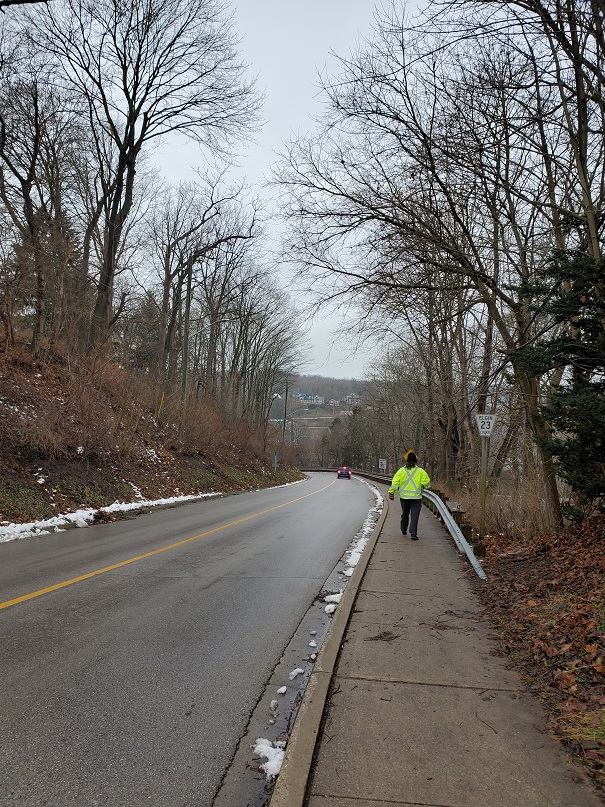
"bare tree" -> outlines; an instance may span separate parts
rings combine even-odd
[[[260,430],[265,429],[273,390],[284,372],[290,374],[300,357],[299,347],[302,343],[298,322],[283,296],[271,287],[268,270],[261,268],[256,245],[259,234],[257,202],[248,200],[242,187],[226,188],[219,178],[180,187],[158,207],[154,228],[155,260],[160,278],[158,313],[159,344],[157,354],[160,399],[174,388],[178,369],[181,379],[181,402],[191,395],[206,396],[224,412],[247,421]]]
[[[146,145],[170,133],[183,133],[216,152],[229,145],[249,129],[258,105],[252,87],[242,79],[243,68],[237,58],[231,22],[222,3],[217,0],[152,0],[123,2],[116,0],[58,0],[43,10],[26,10],[27,33],[36,46],[55,60],[55,81],[69,92],[86,116],[94,146],[97,198],[88,230],[105,216],[103,253],[97,281],[97,295],[90,328],[90,345],[99,345],[106,341],[113,318],[112,306],[117,257],[124,226],[132,208],[137,164]]]
[[[601,259],[605,176],[603,161],[603,132],[605,125],[605,7],[597,0],[569,0],[563,3],[556,0],[516,0],[506,3],[496,0],[474,0],[471,4],[456,0],[440,0],[431,4],[438,9],[455,10],[456,36],[467,40],[497,41],[506,46],[520,47],[537,61],[549,61],[548,71],[541,76],[542,87],[548,86],[556,92],[559,101],[556,114],[558,126],[573,159],[566,182],[572,189],[571,204],[559,212],[561,227],[567,227],[571,221],[579,236],[579,243],[571,245],[585,252],[598,264]],[[598,301],[605,299],[605,280],[601,271],[597,276],[594,289]],[[452,31],[452,17],[438,15],[441,32]],[[543,143],[545,161],[550,157],[548,146]],[[601,318],[601,326],[605,330],[605,318]],[[559,250],[568,246],[557,243]],[[551,182],[551,192],[556,186]]]
[[[292,144],[280,180],[293,193],[289,217],[294,235],[290,255],[308,275],[329,280],[333,294],[355,295],[372,286],[376,306],[394,294],[410,309],[423,303],[421,294],[443,286],[443,277],[453,286],[469,286],[499,335],[502,352],[514,371],[534,434],[544,438],[548,431],[539,416],[540,380],[519,361],[518,352],[541,332],[529,297],[537,272],[552,248],[555,221],[551,213],[569,203],[573,189],[549,187],[552,172],[569,165],[570,155],[549,112],[557,102],[544,79],[545,70],[554,70],[553,62],[539,66],[519,49],[483,49],[470,56],[467,42],[463,56],[445,44],[417,49],[401,23],[385,18],[375,41],[353,57],[342,60],[342,75],[324,87],[330,103],[324,131],[317,143],[301,141]],[[539,448],[554,524],[560,521],[559,499],[552,460],[542,441]],[[459,429],[448,413],[446,434]],[[461,332],[457,326],[450,336],[460,342]],[[543,84],[539,95],[536,85],[536,69]],[[487,352],[484,379],[491,361]],[[535,126],[536,116],[543,120],[542,128]],[[445,367],[443,381],[452,374]]]
[[[226,341],[220,337],[226,335],[240,313],[240,301],[259,281],[258,273],[251,271],[250,251],[255,229],[255,216],[246,222],[243,211],[235,209],[225,209],[222,218],[212,223],[210,230],[213,248],[200,255],[195,274],[195,289],[205,333],[205,347],[201,369],[201,382],[206,393],[215,398],[221,398],[225,382],[224,358],[220,357]]]
[[[563,3],[556,0],[513,0],[507,3],[500,0],[473,0],[472,4],[459,0],[437,0],[430,5],[438,9],[442,7],[455,9],[458,21],[468,14],[469,5],[488,7],[488,12],[497,9],[498,14],[483,15],[478,28],[476,17],[472,22],[475,36],[482,30],[494,35],[518,35],[520,27],[532,36],[547,37],[551,50],[560,50],[577,71],[574,82],[580,73],[589,98],[605,109],[605,9],[599,0],[567,0]]]
[[[16,72],[6,63],[0,73],[0,199],[18,234],[15,259],[21,266],[21,274],[28,280],[34,311],[32,334],[32,348],[35,355],[39,355],[43,333],[49,334],[51,345],[55,342],[65,320],[65,279],[73,248],[73,227],[66,209],[66,200],[73,177],[74,141],[77,137],[77,128],[73,116],[65,111],[64,99],[48,87],[48,71],[44,66],[25,62],[27,55],[22,53],[15,61]]]
[[[27,298],[27,284],[24,277],[23,267],[15,258],[14,254],[13,243],[15,231],[7,215],[3,215],[0,221],[0,320],[3,326],[5,341],[5,353],[15,343],[15,315],[17,310],[24,305]]]
[[[185,293],[188,288],[190,306],[194,265],[208,255],[225,240],[252,237],[254,226],[254,214],[245,226],[241,221],[231,228],[225,224],[216,226],[216,221],[224,215],[228,219],[230,206],[234,204],[242,188],[222,188],[220,178],[184,184],[166,194],[157,204],[151,226],[154,249],[154,258],[157,263],[161,280],[161,298],[157,356],[157,377],[161,386],[168,377],[174,379],[176,371],[176,358],[182,347],[175,342],[175,327],[186,303]]]

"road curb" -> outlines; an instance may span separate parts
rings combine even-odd
[[[381,533],[388,510],[388,497],[383,494],[383,509],[350,579],[344,589],[343,595],[334,615],[310,677],[287,745],[283,762],[270,801],[270,807],[303,807],[307,786],[328,692],[339,654],[341,645],[362,580],[378,539]]]

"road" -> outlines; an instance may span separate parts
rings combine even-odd
[[[117,807],[209,807],[252,710],[296,627],[375,503],[370,488],[360,480],[335,480],[331,474],[311,474],[309,480],[296,485],[203,501],[118,522],[0,545],[0,803],[5,807],[91,807],[98,805]]]

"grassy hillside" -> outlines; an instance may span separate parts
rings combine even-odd
[[[186,414],[184,431],[179,437],[177,401],[164,401],[159,419],[151,386],[112,364],[75,363],[61,357],[36,363],[26,349],[13,349],[0,360],[0,522],[27,522],[84,507],[99,507],[117,501],[134,501],[141,496],[149,499],[201,492],[242,490],[275,485],[302,477],[293,467],[272,468],[270,436],[256,434],[242,422],[228,422],[208,401],[192,402]]]

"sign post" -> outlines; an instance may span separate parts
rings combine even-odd
[[[476,414],[476,419],[481,439],[481,463],[480,486],[480,510],[479,541],[484,537],[485,527],[485,511],[486,489],[487,465],[489,446],[489,440],[491,436],[496,418],[495,414]]]
[[[387,464],[387,460],[382,458],[380,458],[379,461],[379,470],[385,470],[386,472]]]

